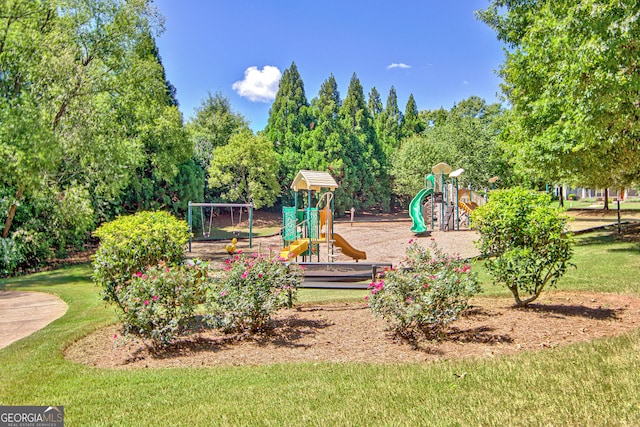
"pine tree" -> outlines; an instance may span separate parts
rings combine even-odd
[[[274,146],[277,153],[280,166],[279,171],[279,181],[282,187],[283,197],[283,202],[289,202],[289,186],[300,168],[305,134],[313,125],[308,101],[305,93],[303,81],[294,61],[291,66],[283,72],[276,97],[270,110],[268,123],[264,133],[267,138]]]
[[[383,106],[380,93],[377,91],[376,87],[372,87],[372,88],[369,94],[369,100],[368,105],[369,111],[371,115],[374,120],[374,125],[375,127],[375,122],[378,117],[383,110]]]
[[[402,137],[406,137],[422,133],[425,129],[425,125],[423,121],[419,118],[419,112],[413,94],[411,94],[407,102],[404,115],[402,120],[401,129]]]
[[[300,147],[299,136],[307,130],[311,122],[309,115],[309,104],[305,93],[303,81],[299,73],[294,61],[291,66],[283,72],[278,91],[269,113],[269,117],[267,126],[265,130],[265,134],[270,141],[275,144],[277,152],[281,154],[290,150],[297,151]]]
[[[374,207],[378,207],[385,211],[389,210],[389,184],[386,169],[386,157],[379,143],[365,99],[362,86],[355,72],[351,79],[349,88],[339,113],[340,121],[348,137],[348,142],[345,162],[350,163],[352,167],[345,176],[347,185],[342,185],[350,196],[355,207],[366,209]]]

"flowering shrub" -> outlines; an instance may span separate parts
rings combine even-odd
[[[288,265],[272,257],[255,254],[248,256],[241,253],[225,261],[214,274],[216,281],[208,290],[207,301],[207,319],[210,325],[216,328],[221,328],[227,332],[234,331],[246,331],[255,332],[263,328],[274,312],[284,307],[291,307],[296,296],[298,287],[302,279],[302,270],[295,264]]]
[[[388,321],[392,329],[400,335],[410,337],[417,331],[437,330],[446,324],[456,319],[459,313],[468,307],[468,299],[480,291],[475,273],[471,271],[471,266],[460,258],[446,255],[433,242],[431,250],[424,248],[412,240],[406,252],[406,257],[400,269],[388,269],[379,274],[377,279],[369,285],[370,294],[366,297],[372,312]]]
[[[171,344],[176,337],[184,332],[193,316],[196,305],[204,302],[204,288],[208,279],[208,269],[207,264],[199,261],[192,261],[182,266],[170,267],[163,262],[134,274],[125,286],[117,286],[116,291],[117,297],[123,310],[121,316],[126,334],[132,334],[151,339],[154,345],[163,346]]]

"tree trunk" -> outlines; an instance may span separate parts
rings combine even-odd
[[[24,189],[24,185],[19,185],[18,189],[16,193],[15,199],[10,207],[2,234],[2,238],[7,238],[9,234],[11,228],[12,222],[16,212],[17,208],[17,204],[22,197]]]
[[[607,211],[609,210],[609,191],[607,187],[604,191],[604,210]]]
[[[535,300],[539,297],[542,291],[541,287],[536,293],[532,295],[528,298],[524,300],[520,299],[519,292],[517,286],[508,286],[509,289],[512,293],[514,297],[515,301],[517,307],[524,307]]]
[[[563,186],[560,186],[558,190],[559,202],[560,207],[564,207],[564,195]]]

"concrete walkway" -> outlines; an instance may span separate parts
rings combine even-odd
[[[53,321],[59,318],[66,313],[68,307],[66,303],[56,296],[50,294],[38,292],[10,291],[0,291],[0,349],[1,349],[41,329]]]

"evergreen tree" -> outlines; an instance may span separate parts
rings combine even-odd
[[[291,66],[283,72],[276,97],[269,112],[269,117],[265,133],[266,137],[274,144],[279,154],[288,151],[298,151],[300,147],[299,136],[307,130],[311,122],[308,109],[309,105],[305,92],[303,81],[294,61]]]
[[[402,125],[401,123],[402,132],[401,132],[404,137],[410,136],[422,133],[425,128],[425,124],[420,118],[418,109],[413,94],[411,94],[407,102],[404,115],[402,119]]]
[[[376,120],[383,110],[383,106],[380,93],[377,90],[375,86],[373,86],[369,94],[368,108],[371,115],[374,120],[374,125]]]
[[[309,113],[309,104],[306,97],[303,81],[294,61],[291,66],[283,72],[276,97],[270,110],[268,122],[264,132],[267,139],[274,145],[279,158],[279,180],[281,184],[284,196],[283,201],[288,202],[288,188],[298,171],[301,163],[303,136],[312,126],[313,121]]]
[[[312,130],[305,134],[302,157],[300,168],[325,171],[331,173],[339,184],[343,181],[348,165],[345,161],[345,150],[347,139],[338,119],[341,102],[340,96],[335,78],[332,74],[321,86],[318,97],[312,101],[312,113],[316,123]],[[346,199],[340,195],[345,194],[343,189],[338,189],[336,195],[336,210],[340,212],[351,207],[352,203],[346,203]]]
[[[373,122],[366,103],[363,88],[355,72],[351,79],[348,91],[339,112],[340,122],[346,133],[348,140],[346,148],[346,163],[350,163],[351,167],[345,175],[343,186],[345,194],[349,196],[356,209],[360,208],[365,209],[377,207],[385,211],[389,210],[389,184],[386,169],[386,157],[380,145],[373,126]]]

